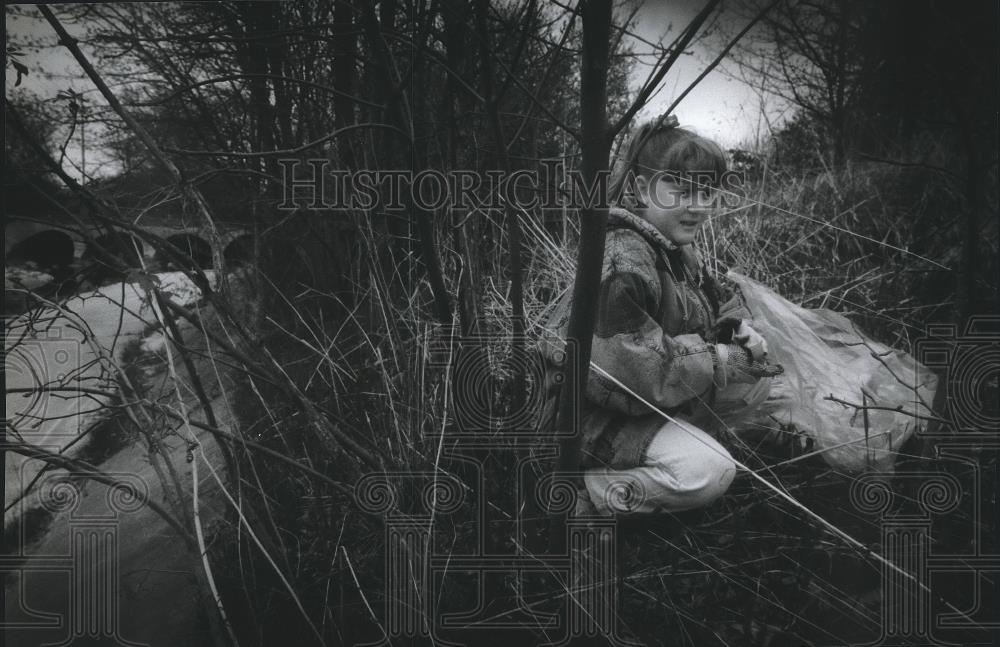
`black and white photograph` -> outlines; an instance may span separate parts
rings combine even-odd
[[[5,5],[4,216],[4,505],[0,577],[0,647],[337,647],[341,646],[984,647],[1000,644],[1000,4],[992,0],[217,0]]]

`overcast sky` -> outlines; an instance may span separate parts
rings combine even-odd
[[[745,143],[757,136],[760,125],[760,101],[751,88],[723,71],[721,67],[708,75],[678,106],[676,113],[681,123],[729,148]],[[32,37],[41,46],[24,49],[24,60],[31,72],[21,85],[45,98],[53,98],[59,90],[69,87],[98,99],[96,92],[65,49],[56,45],[56,39],[50,27],[33,8],[24,7],[35,19],[7,15],[8,38],[16,42]],[[670,43],[704,4],[699,0],[646,0],[636,16],[635,33],[644,40]],[[682,56],[661,85],[659,91],[638,117],[648,118],[658,115],[688,86],[714,57],[721,44],[716,40],[696,43],[690,55]],[[647,77],[655,60],[650,45],[633,41],[633,50],[642,57],[632,74],[632,86],[636,90]],[[88,172],[96,172],[101,161],[99,150],[87,149]],[[723,11],[722,24],[733,32],[741,26],[732,12]],[[67,149],[67,157],[78,165],[81,158],[78,140]],[[7,97],[13,96],[22,88],[13,88],[14,76],[8,71],[6,85]],[[74,35],[82,35],[80,27],[67,24],[66,28]],[[51,79],[44,78],[43,73],[50,75]]]
[[[760,100],[752,88],[723,69],[729,67],[724,63],[708,74],[674,111],[682,125],[690,126],[699,133],[718,142],[728,149],[755,137],[762,126]],[[635,33],[646,41],[671,43],[705,4],[705,0],[646,0],[636,16]],[[664,79],[658,93],[639,117],[654,117],[666,110],[676,97],[687,88],[714,59],[723,46],[719,36],[694,45],[691,56],[682,56]],[[727,3],[723,1],[720,19],[720,33],[736,33],[745,25]],[[631,85],[637,90],[649,74],[656,58],[647,54],[633,72]],[[650,45],[634,42],[635,53],[651,53]],[[774,117],[779,109],[769,105],[770,114]]]

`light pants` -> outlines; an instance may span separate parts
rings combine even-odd
[[[629,469],[592,469],[584,473],[584,484],[597,511],[604,515],[676,512],[706,506],[724,494],[735,476],[736,468],[730,453],[705,430],[715,430],[734,425],[747,418],[768,396],[771,386],[769,378],[764,378],[753,384],[738,384],[719,391],[711,409],[700,405],[691,416],[675,417],[678,422],[668,421],[659,416],[643,416],[624,424],[620,433],[628,433],[651,424],[660,425],[645,454],[643,464]]]

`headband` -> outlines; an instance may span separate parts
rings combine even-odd
[[[676,115],[664,113],[655,120],[655,124],[651,131],[655,132],[661,130],[670,129],[679,125],[679,121]]]

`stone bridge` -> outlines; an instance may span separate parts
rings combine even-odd
[[[75,225],[10,216],[5,223],[5,258],[7,265],[25,265],[30,263],[39,269],[63,273],[71,269],[97,264],[113,266],[115,259],[122,261],[129,267],[141,267],[139,260],[140,255],[148,268],[156,272],[173,268],[173,264],[151,245],[127,230],[119,229],[116,236],[94,228],[82,231]],[[159,236],[185,253],[201,269],[212,269],[212,257],[208,234],[203,228],[162,225],[140,227],[146,232]],[[218,224],[223,244],[223,255],[227,266],[252,260],[253,246],[252,238],[246,229],[237,225]],[[110,253],[112,260],[103,250]]]

